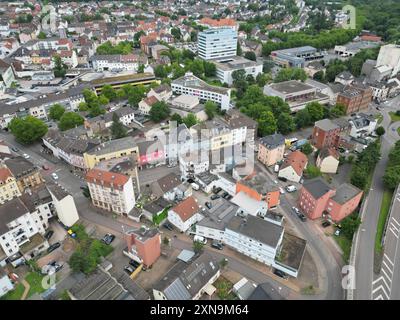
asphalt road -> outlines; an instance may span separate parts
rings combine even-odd
[[[376,232],[384,189],[382,178],[387,165],[389,151],[393,145],[399,138],[397,132],[392,130],[393,127],[398,127],[397,123],[390,125],[390,121],[389,111],[399,110],[400,95],[390,101],[384,108],[381,113],[383,114],[384,118],[381,125],[385,128],[386,132],[382,139],[381,158],[376,167],[371,184],[371,188],[361,213],[362,222],[356,235],[353,245],[353,251],[354,259],[350,262],[355,268],[355,287],[352,292],[354,300],[370,300],[372,296],[372,286],[374,279],[374,254],[375,238]]]

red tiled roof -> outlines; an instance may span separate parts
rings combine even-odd
[[[122,186],[126,184],[129,180],[129,177],[125,175],[106,171],[95,169],[90,169],[86,175],[86,181],[90,183],[93,183],[98,185],[102,185],[107,187],[114,186],[112,187]]]
[[[1,168],[0,171],[0,181],[4,183],[9,177],[12,177],[12,174],[8,168]]]
[[[147,105],[151,106],[157,102],[159,102],[159,101],[155,96],[151,96],[146,98],[145,97],[144,101]]]
[[[178,214],[183,222],[187,221],[190,218],[199,211],[199,207],[195,198],[193,197],[189,197],[180,203],[171,210]]]
[[[283,164],[281,168],[282,169],[286,168],[290,166],[294,169],[298,176],[301,176],[306,165],[308,160],[306,155],[300,151],[297,151],[290,153]]]
[[[218,20],[205,17],[206,18],[202,18],[200,21],[201,24],[205,24],[213,27],[232,26],[236,26],[237,22],[233,19],[227,18]]]

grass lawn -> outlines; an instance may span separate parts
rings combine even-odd
[[[237,299],[236,295],[232,292],[233,284],[232,282],[221,276],[215,281],[216,282],[212,285],[217,289],[216,293],[218,297],[222,300],[235,300]]]
[[[381,252],[382,248],[381,243],[383,235],[384,229],[389,212],[390,207],[393,194],[393,192],[389,190],[385,190],[383,196],[379,218],[378,223],[375,240],[375,251],[377,252]]]
[[[27,297],[28,298],[34,294],[37,293],[41,293],[47,290],[42,287],[42,280],[44,276],[40,274],[35,272],[30,272],[25,278],[25,279],[30,285],[30,289],[28,294]]]
[[[397,131],[400,136],[400,126],[397,130]]]
[[[342,234],[338,236],[333,236],[336,241],[342,250],[343,252],[343,260],[347,263],[349,260],[352,244],[352,240],[350,240]]]
[[[0,300],[20,300],[24,292],[25,288],[20,282],[15,288],[15,289],[9,292],[5,295],[0,298]]]
[[[389,112],[391,119],[392,122],[400,121],[400,117],[398,114],[397,116],[395,112]]]
[[[378,124],[382,123],[382,122],[384,118],[382,114],[377,114],[376,116],[377,122]]]

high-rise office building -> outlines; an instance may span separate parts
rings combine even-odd
[[[209,29],[199,33],[198,40],[198,54],[200,58],[207,60],[235,56],[237,52],[237,32],[231,28],[215,28]]]

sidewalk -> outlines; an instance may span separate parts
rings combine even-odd
[[[21,282],[24,286],[25,287],[25,291],[24,291],[23,295],[22,295],[20,300],[25,300],[30,290],[30,285],[24,278]]]

